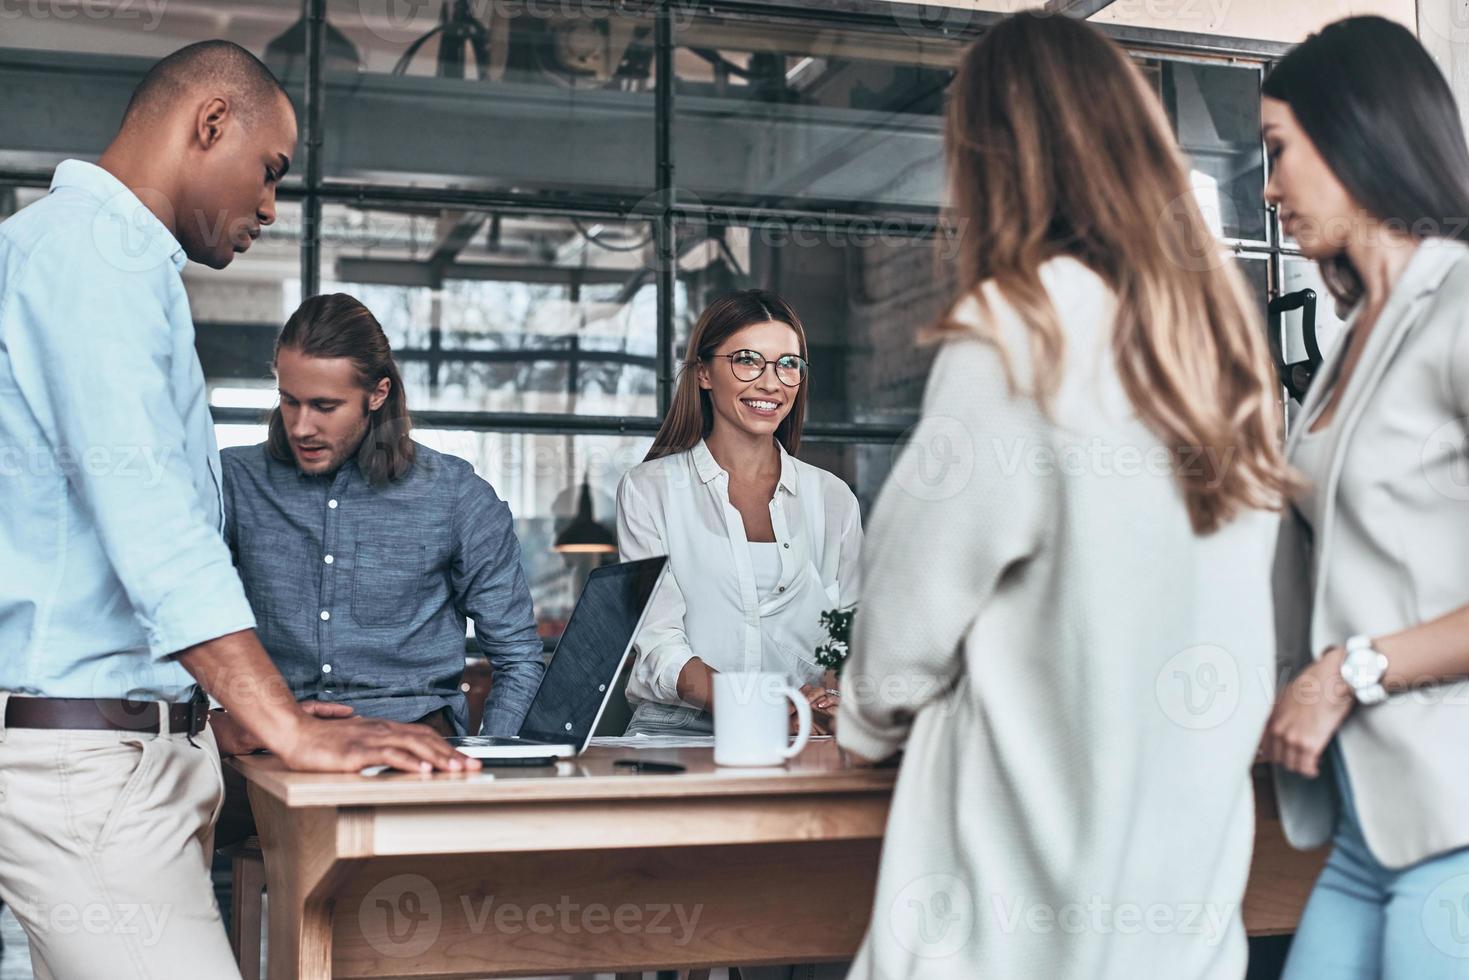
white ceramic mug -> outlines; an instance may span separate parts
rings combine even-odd
[[[760,672],[717,672],[713,679],[714,693],[715,763],[725,766],[768,767],[780,766],[803,750],[812,732],[812,714],[806,698],[783,674]],[[799,731],[794,742],[787,746],[789,722],[788,700],[795,704],[799,722]]]

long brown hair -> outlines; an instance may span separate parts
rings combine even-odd
[[[797,336],[800,357],[808,358],[806,335],[800,318],[786,301],[774,293],[758,289],[750,289],[720,297],[706,308],[692,330],[671,405],[645,459],[650,460],[685,451],[693,447],[712,430],[714,416],[709,394],[698,386],[697,367],[710,360],[723,341],[746,327],[769,322],[788,324]],[[797,390],[790,410],[777,428],[775,437],[788,453],[795,455],[799,448],[810,380],[809,376]]]
[[[1059,387],[1066,338],[1038,273],[1044,262],[1061,255],[1073,256],[1101,277],[1115,293],[1119,304],[1111,344],[1122,386],[1143,422],[1170,448],[1194,531],[1209,534],[1246,509],[1278,509],[1295,484],[1283,457],[1278,389],[1255,302],[1237,269],[1223,255],[1198,205],[1160,103],[1124,52],[1092,26],[1069,18],[1020,14],[999,23],[968,50],[952,86],[945,138],[953,224],[959,235],[959,288],[985,305],[981,286],[990,280],[1027,326],[1034,364],[1033,395],[1047,409]],[[945,319],[938,334],[977,329]],[[1001,339],[980,328],[1002,350]]]
[[[351,359],[365,393],[373,391],[384,377],[391,382],[384,404],[369,414],[368,428],[357,453],[358,466],[370,485],[376,486],[405,476],[415,460],[415,446],[410,436],[411,424],[402,379],[392,356],[390,344],[379,322],[361,302],[346,293],[311,296],[288,319],[277,341],[272,362],[273,369],[283,348],[292,349],[307,357]],[[293,458],[278,405],[269,414],[267,448],[274,458],[287,463]]]

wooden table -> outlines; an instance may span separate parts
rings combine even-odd
[[[337,977],[504,977],[838,960],[852,957],[867,924],[895,771],[847,768],[834,743],[819,740],[784,770],[722,770],[713,766],[710,749],[643,750],[638,757],[681,763],[689,772],[677,776],[621,774],[611,764],[629,750],[595,747],[574,762],[552,769],[494,769],[493,777],[407,774],[373,777],[289,773],[268,755],[232,760],[246,776],[265,856],[269,911],[269,976],[274,980]],[[1260,800],[1259,840],[1244,912],[1251,933],[1290,932],[1321,859],[1284,848],[1270,799]]]

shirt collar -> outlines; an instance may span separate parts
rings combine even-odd
[[[707,484],[724,472],[707,447],[706,443],[702,438],[691,450],[694,465],[701,483]],[[777,446],[781,460],[781,471],[777,489],[782,489],[794,496],[798,494],[798,482],[795,459],[787,452],[784,446],[777,441]]]
[[[69,159],[63,161],[56,167],[50,187],[52,192],[62,188],[76,189],[92,197],[99,203],[101,211],[119,218],[117,223],[99,218],[96,227],[98,231],[115,228],[121,237],[115,244],[127,254],[129,267],[146,268],[134,264],[141,258],[148,255],[166,256],[177,271],[182,272],[187,263],[187,256],[175,237],[127,186],[103,168],[81,160]],[[97,244],[113,244],[102,236]]]

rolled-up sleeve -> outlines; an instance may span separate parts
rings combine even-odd
[[[629,694],[662,703],[683,704],[677,689],[678,679],[684,667],[694,656],[684,628],[685,602],[674,574],[665,574],[650,601],[643,626],[635,641],[636,657],[629,686]],[[664,542],[661,517],[637,489],[633,478],[625,476],[618,487],[618,552],[622,561],[631,561],[670,554]]]
[[[85,277],[71,274],[73,243],[57,235],[32,252],[10,291],[4,333],[17,384],[59,464],[92,521],[110,563],[146,633],[151,656],[159,660],[219,636],[253,627],[255,622],[219,528],[208,519],[191,475],[187,454],[212,451],[212,447],[187,446],[184,421],[170,396],[173,349],[162,283],[155,278],[90,262]]]
[[[476,642],[493,667],[491,690],[480,731],[489,735],[516,735],[539,686],[544,670],[543,646],[537,632],[532,600],[522,566],[521,551],[509,507],[484,480],[467,470],[459,485],[453,522],[456,547],[451,569],[451,586],[457,602],[474,622]]]

